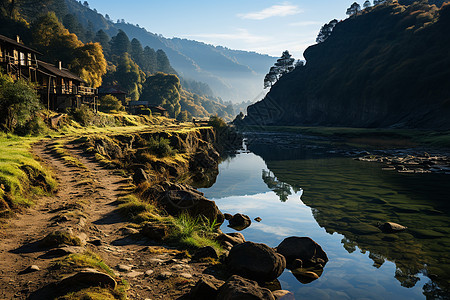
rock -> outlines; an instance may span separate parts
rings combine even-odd
[[[173,273],[166,271],[162,272],[157,276],[157,279],[161,280],[165,280],[171,277],[172,277]]]
[[[297,270],[293,270],[292,273],[298,281],[304,284],[307,284],[312,282],[320,277],[317,273],[311,271],[307,271],[303,269],[295,269]]]
[[[77,286],[97,286],[108,287],[112,289],[115,289],[117,285],[116,281],[110,276],[107,274],[99,272],[93,269],[86,269],[76,274],[68,277],[61,280],[57,285],[60,288],[68,288],[72,289]]]
[[[64,247],[53,249],[45,253],[42,257],[43,258],[55,258],[64,256],[72,254],[76,254],[81,253],[85,251],[85,248],[76,246],[66,246]]]
[[[239,214],[235,214],[229,221],[229,225],[228,226],[236,230],[238,230],[240,231],[244,229],[249,227],[251,225],[251,221],[249,217],[247,215],[241,214],[237,213]]]
[[[201,300],[205,300],[216,299],[218,292],[219,287],[225,283],[222,281],[217,279],[210,275],[203,275],[202,277],[191,290],[189,295],[190,299]]]
[[[191,279],[193,277],[190,273],[182,272],[184,273],[180,273],[179,276],[186,279]]]
[[[150,276],[155,272],[152,270],[149,270],[145,271],[145,276]]]
[[[295,295],[290,292],[286,290],[277,290],[272,292],[273,295],[276,300],[295,300]]]
[[[255,217],[257,218],[253,219],[257,222],[261,222],[263,220],[259,217]]]
[[[246,279],[236,275],[233,275],[220,287],[218,295],[216,299],[219,300],[227,300],[250,299],[275,300],[274,296],[273,296],[271,291],[265,288],[260,287],[257,282]]]
[[[138,230],[134,228],[124,227],[125,228],[121,228],[120,231],[123,235],[134,235],[139,233],[139,231]]]
[[[118,266],[116,267],[118,271],[123,272],[128,272],[132,270],[132,267],[128,265],[118,264],[120,265],[116,265]]]
[[[166,238],[169,234],[169,230],[165,225],[161,224],[157,224],[151,223],[150,222],[145,224],[143,228],[141,230],[141,234],[151,239],[156,241],[160,241]]]
[[[137,168],[134,173],[133,176],[133,180],[136,184],[137,185],[148,180],[148,176],[146,172],[141,168]]]
[[[193,257],[193,259],[198,260],[205,258],[212,258],[217,259],[218,257],[218,255],[216,251],[213,247],[209,246],[205,246],[205,247],[198,249],[195,253]]]
[[[235,245],[240,244],[245,242],[245,238],[244,237],[241,233],[235,232],[236,233],[231,233],[227,234],[223,233],[216,237],[216,239],[219,243],[228,242],[234,246]]]
[[[281,242],[277,248],[277,252],[285,257],[287,262],[288,267],[291,268],[291,264],[297,259],[299,259],[302,261],[302,265],[314,265],[317,263],[317,259],[321,259],[322,267],[328,261],[328,257],[321,247],[314,241],[308,237],[297,237],[289,237],[285,239]]]
[[[18,273],[20,275],[26,274],[38,271],[40,271],[40,270],[39,266],[35,265],[32,265],[28,267],[24,270]]]
[[[379,225],[379,229],[383,231],[385,233],[394,233],[403,231],[407,229],[407,227],[401,225],[396,223],[390,222],[386,222],[386,223]]]
[[[134,278],[139,276],[143,276],[144,274],[144,272],[132,271],[130,273],[129,271],[126,275],[127,277]]]
[[[73,235],[73,232],[71,228],[66,228],[68,229],[61,230],[57,230],[50,233],[45,237],[41,240],[41,245],[45,247],[50,247],[48,248],[56,247],[63,244],[68,245],[79,246],[83,243],[82,242],[80,238]]]
[[[231,244],[231,243],[227,241],[223,241],[221,244],[221,245],[223,248],[223,249],[228,251],[231,250],[232,246],[233,248],[233,244]]]
[[[231,272],[253,280],[262,281],[271,281],[279,277],[285,269],[286,265],[285,259],[282,255],[275,252],[275,250],[264,244],[260,244],[251,242],[246,242],[241,244],[236,245],[231,249],[227,259],[227,264]]]
[[[204,197],[202,193],[187,185],[166,181],[148,189],[145,193],[149,197],[157,200],[158,204],[162,206],[170,215],[178,215],[182,212],[188,212],[192,217],[202,216],[206,217],[211,224],[215,222],[218,226],[224,222],[224,216],[220,211],[214,201],[209,200]]]
[[[224,216],[225,220],[229,220],[234,216],[228,213],[225,213]]]

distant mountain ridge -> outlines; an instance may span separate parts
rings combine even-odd
[[[262,101],[248,107],[248,116],[243,120],[246,124],[269,125],[310,125],[333,126],[369,127],[425,128],[450,130],[450,33],[450,2],[439,8],[423,1],[404,6],[396,1],[370,8],[337,24],[331,35],[326,41],[309,47],[305,52],[306,64],[281,78]]]
[[[263,79],[267,71],[276,59],[273,57],[252,52],[228,49],[220,46],[214,46],[191,40],[176,38],[169,39],[162,36],[149,32],[145,29],[128,23],[115,23],[107,19],[102,15],[74,0],[65,0],[69,13],[76,15],[83,26],[92,26],[95,31],[102,29],[111,36],[117,35],[118,30],[123,30],[131,39],[136,38],[141,41],[142,45],[157,49],[162,49],[167,55],[173,67],[184,77],[209,84],[217,96],[221,97],[225,100],[230,100],[234,102],[240,102],[246,100],[252,100],[261,92],[263,85]]]

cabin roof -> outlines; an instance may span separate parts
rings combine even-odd
[[[41,55],[43,55],[42,53],[38,52],[38,51],[24,45],[20,43],[19,43],[15,40],[2,35],[0,35],[0,41],[2,41],[13,45],[19,48],[30,51],[31,52]]]
[[[72,73],[68,70],[64,68],[60,69],[49,63],[41,61],[38,61],[38,70],[41,68],[48,73],[52,75],[70,79],[76,81],[81,82],[85,82],[83,79]]]

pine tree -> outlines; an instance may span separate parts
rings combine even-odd
[[[347,9],[346,13],[347,15],[352,16],[358,14],[361,10],[361,9],[360,5],[356,2],[355,2]]]
[[[288,50],[287,50],[283,52],[281,57],[279,58],[275,64],[276,67],[278,67],[278,72],[280,75],[281,76],[292,71],[294,68],[294,62],[295,60],[289,52]]]
[[[318,43],[321,43],[325,41],[331,34],[334,28],[338,22],[336,19],[334,19],[327,24],[323,25],[316,39],[317,44]]]
[[[94,38],[94,41],[98,43],[102,46],[104,53],[106,57],[109,57],[111,48],[110,47],[110,39],[108,35],[102,30],[99,30],[96,34]]]
[[[125,53],[129,53],[131,50],[131,43],[126,33],[121,30],[120,29],[116,36],[113,37],[110,43],[111,43],[111,51],[113,55],[121,56]]]
[[[364,10],[365,9],[371,7],[371,2],[368,0],[366,0],[363,5]]]

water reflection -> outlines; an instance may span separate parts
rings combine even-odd
[[[276,145],[252,143],[248,148],[254,153],[244,153],[221,165],[218,180],[212,188],[203,190],[206,196],[215,200],[223,212],[248,214],[252,219],[257,216],[263,217],[261,223],[254,222],[250,227],[242,232],[248,240],[265,243],[274,248],[285,237],[293,235],[311,237],[322,246],[331,259],[321,278],[306,285],[298,283],[293,272],[286,272],[279,279],[283,287],[304,298],[325,299],[352,299],[357,298],[380,299],[422,299],[426,296],[431,299],[447,299],[450,274],[450,207],[447,194],[448,179],[441,176],[423,175],[402,175],[395,173],[384,172],[376,165],[354,161],[350,159],[327,155],[327,145],[305,147],[303,140],[297,149],[290,147],[288,152]],[[383,234],[375,224],[388,221],[395,222],[408,227],[407,231],[394,234]]]

